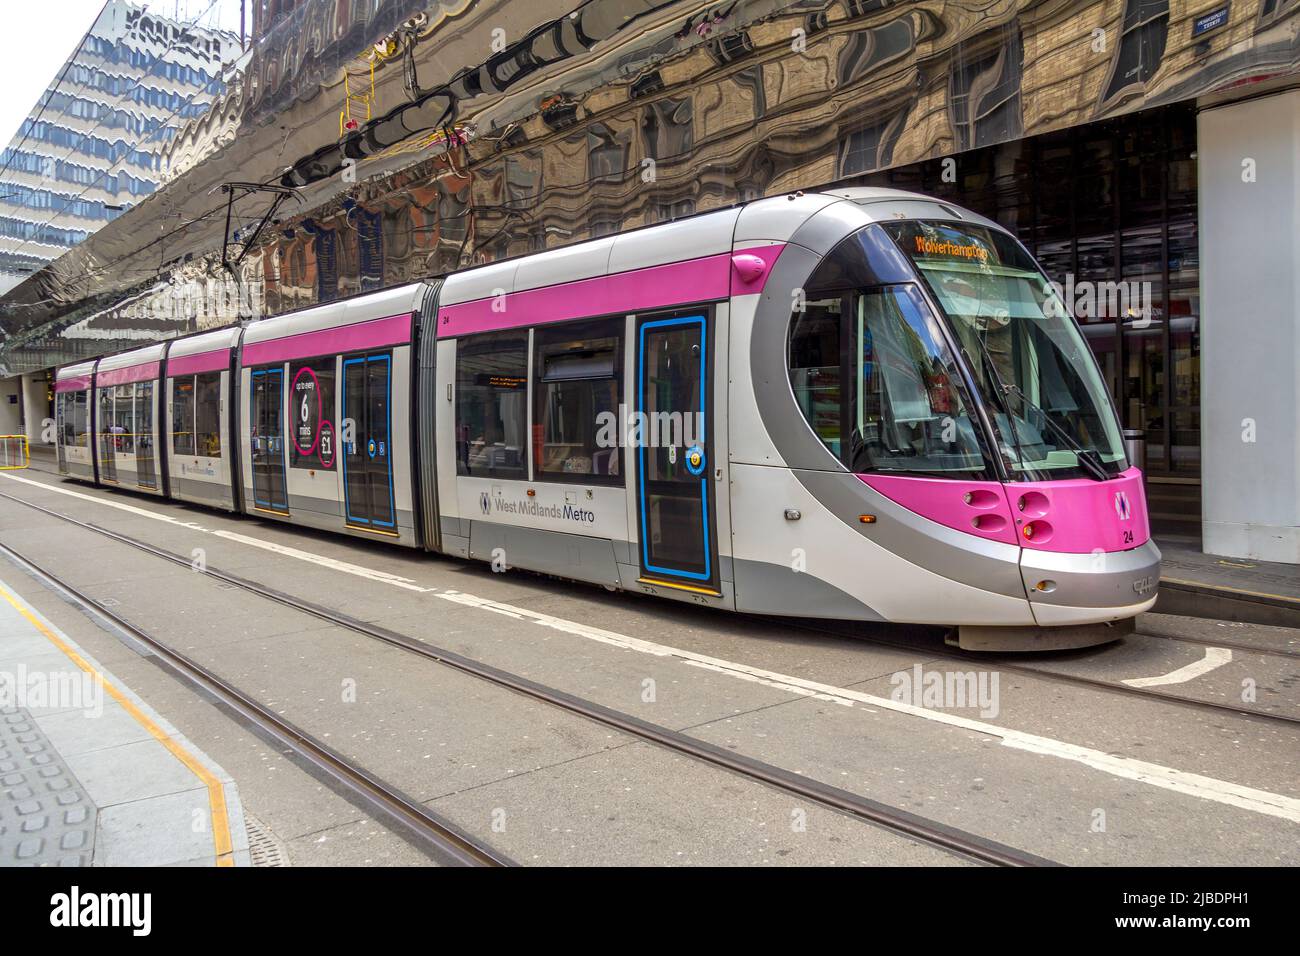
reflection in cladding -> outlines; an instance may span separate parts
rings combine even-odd
[[[261,21],[246,67],[206,114],[189,121],[167,149],[167,203],[146,204],[82,244],[37,282],[15,290],[13,323],[31,336],[6,342],[1,362],[51,364],[34,353],[37,340],[60,361],[105,350],[122,330],[160,338],[217,318],[173,315],[164,321],[121,311],[122,301],[142,291],[128,279],[160,272],[155,236],[167,235],[162,274],[202,283],[226,274],[220,250],[227,244],[240,255],[240,288],[258,289],[270,314],[507,257],[522,255],[796,189],[811,189],[940,157],[1059,130],[1210,91],[1245,70],[1282,73],[1300,67],[1300,38],[1282,23],[1296,8],[1261,19],[1236,14],[1209,53],[1195,53],[1190,31],[1172,28],[1169,4],[1152,2],[994,5],[932,0],[901,4],[838,0],[755,0],[727,5],[686,0],[591,0],[583,4],[403,0],[385,5],[385,17],[371,17],[365,4],[300,3],[289,17]],[[267,206],[263,197],[237,207],[231,231],[213,211],[211,192],[232,179],[307,188],[244,248]],[[346,78],[375,69],[373,118],[339,139],[338,120]],[[1112,41],[1094,50],[1097,28]]]

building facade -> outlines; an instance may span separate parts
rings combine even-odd
[[[202,29],[160,17],[124,0],[110,0],[68,63],[53,80],[0,157],[0,295],[137,204],[159,186],[162,150],[184,124],[202,114],[223,90],[222,69],[241,51],[238,38],[228,33]]]
[[[209,112],[188,122],[167,147],[162,166],[178,171],[163,191],[0,302],[14,335],[0,360],[17,369],[109,349],[114,338],[164,336],[248,317],[199,294],[180,312],[170,305],[176,287],[234,281],[263,315],[784,192],[838,185],[891,184],[943,196],[1003,222],[1040,260],[1078,313],[1127,427],[1143,431],[1154,521],[1161,535],[1217,553],[1300,563],[1300,325],[1295,210],[1300,209],[1300,0],[737,0],[709,3],[663,0],[486,0],[380,0],[372,4],[269,0],[253,6],[254,44],[246,70]],[[262,221],[272,196],[250,193],[233,206],[228,229],[212,196],[232,180],[274,184],[292,195]],[[166,252],[134,237],[162,233]]]

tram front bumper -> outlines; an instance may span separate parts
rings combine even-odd
[[[1161,554],[1152,540],[1129,551],[1081,554],[1022,549],[1021,574],[1035,619],[1039,625],[1050,627],[1099,623],[1134,617],[1152,606],[1156,599],[1161,570]]]

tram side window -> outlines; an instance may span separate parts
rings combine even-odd
[[[194,426],[196,454],[212,458],[221,458],[220,400],[221,394],[221,371],[198,374],[195,378],[194,393]]]
[[[135,396],[135,388],[133,384],[117,385],[114,392],[114,416],[111,428],[115,450],[120,453],[133,454],[135,450],[134,418],[133,411]]]
[[[507,332],[486,334],[462,339],[457,343],[456,364],[457,399],[456,406],[456,450],[458,475],[526,479],[527,419],[527,332]]]
[[[805,311],[792,316],[789,346],[790,383],[801,411],[821,441],[848,468],[855,472],[895,472],[950,477],[985,477],[986,465],[981,443],[964,396],[957,367],[919,293],[909,285],[850,290],[809,298]]]
[[[73,400],[75,393],[59,393],[56,400],[56,413],[58,425],[59,442],[66,447],[72,445],[74,441],[73,434],[72,416]]]
[[[99,437],[97,441],[98,452],[101,457],[110,454],[116,444],[113,435],[115,428],[114,405],[114,388],[109,387],[98,390],[99,409],[97,419]]]
[[[533,419],[533,451],[536,477],[562,479],[579,476],[592,483],[621,483],[620,450],[617,440],[618,405],[622,387],[622,365],[620,346],[623,320],[619,318],[542,328],[534,333],[534,377],[536,384]]]
[[[134,408],[134,418],[137,452],[142,455],[150,455],[153,450],[153,382],[139,382],[135,385]]]
[[[189,376],[183,378],[175,378],[172,382],[172,407],[173,453],[177,455],[194,455],[194,378]]]
[[[58,407],[60,440],[65,447],[77,446],[85,447],[87,443],[88,420],[87,411],[88,393],[84,391],[60,393]]]
[[[793,316],[790,344],[790,373],[792,388],[798,405],[820,439],[837,458],[841,458],[842,384],[842,297],[836,296],[820,300],[807,302],[805,310]]]
[[[89,448],[90,443],[90,418],[89,413],[91,393],[87,390],[74,393],[74,401],[72,411],[73,442],[76,446]]]

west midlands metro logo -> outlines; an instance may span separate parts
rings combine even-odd
[[[491,502],[489,492],[485,491],[480,493],[480,507],[483,514],[488,515],[491,509]]]
[[[1131,510],[1128,497],[1124,491],[1117,491],[1114,500],[1116,513],[1122,521],[1128,521],[1131,516]]]

